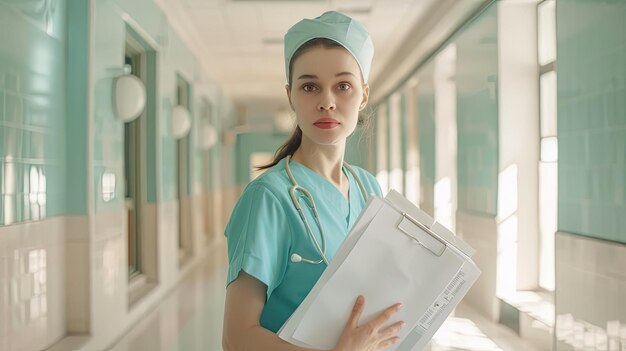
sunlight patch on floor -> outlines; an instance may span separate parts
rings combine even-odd
[[[431,351],[467,350],[494,351],[503,351],[502,348],[498,347],[489,337],[485,335],[475,323],[468,319],[451,317],[447,319],[439,330],[435,335],[431,344]]]

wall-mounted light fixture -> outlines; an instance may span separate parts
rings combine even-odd
[[[175,139],[180,139],[184,137],[189,133],[191,126],[191,117],[189,111],[183,105],[178,105],[173,108],[172,113],[172,133]]]
[[[113,105],[116,117],[125,122],[130,122],[140,116],[144,109],[146,104],[146,89],[144,83],[137,77],[131,74],[130,73],[130,65],[126,65],[123,69],[123,74],[115,78],[113,82]]]
[[[202,149],[207,150],[214,146],[217,143],[218,139],[216,128],[210,124],[207,124],[202,127],[199,137],[199,144]]]

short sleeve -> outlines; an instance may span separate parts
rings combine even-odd
[[[225,230],[228,243],[229,269],[227,285],[236,279],[241,270],[254,277],[267,286],[267,299],[280,283],[286,270],[291,238],[289,223],[281,202],[267,187],[257,183],[253,183],[247,187],[235,207]]]

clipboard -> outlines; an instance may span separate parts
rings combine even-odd
[[[473,249],[427,215],[393,190],[384,198],[371,197],[366,207],[325,271],[303,302],[278,332],[279,337],[298,346],[328,349],[335,346],[347,321],[356,298],[359,294],[364,295],[366,303],[361,319],[368,320],[387,307],[401,301],[405,307],[387,323],[403,320],[408,324],[398,334],[402,341],[389,350],[421,350],[427,343],[478,277],[480,272],[469,256],[474,253]]]

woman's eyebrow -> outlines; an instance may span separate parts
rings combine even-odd
[[[316,79],[319,78],[315,75],[308,74],[304,74],[297,78],[298,80],[303,79]]]
[[[336,74],[335,76],[337,77],[345,75],[350,75],[356,77],[356,75],[351,72],[345,71],[346,72],[341,72]]]
[[[318,76],[310,74],[303,74],[297,78],[297,80],[306,79],[318,79]],[[352,76],[356,78],[356,75],[353,73],[348,71],[345,71],[343,72],[338,73],[334,76],[336,77],[348,75]]]

